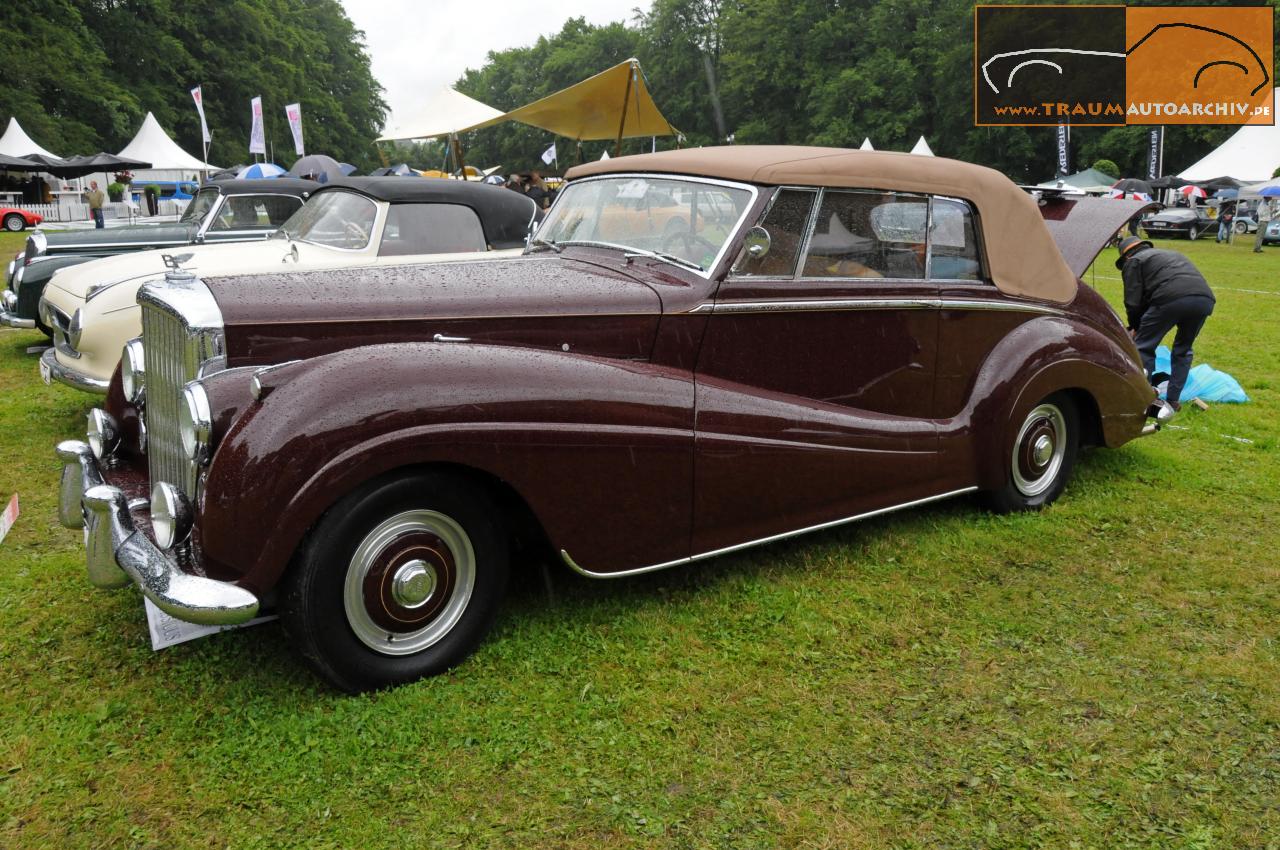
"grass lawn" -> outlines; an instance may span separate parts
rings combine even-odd
[[[553,572],[550,593],[534,569],[517,576],[495,631],[475,656],[452,674],[356,699],[329,691],[294,657],[277,623],[226,633],[156,653],[150,651],[140,593],[95,591],[85,579],[80,535],[56,524],[57,440],[80,435],[93,398],[37,379],[36,332],[0,331],[0,499],[18,491],[23,513],[0,550],[0,848],[198,847],[933,848],[1280,848],[1280,460],[1276,432],[1280,393],[1280,249],[1261,256],[1208,241],[1164,244],[1188,252],[1218,288],[1218,308],[1197,345],[1197,357],[1237,376],[1253,402],[1184,411],[1173,430],[1083,459],[1062,501],[1038,515],[993,517],[963,499],[658,574],[606,583]],[[1117,304],[1120,284],[1110,250],[1088,279]]]

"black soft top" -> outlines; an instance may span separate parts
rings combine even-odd
[[[225,195],[267,194],[285,194],[304,198],[320,188],[322,184],[311,180],[287,177],[247,179],[229,179],[203,182],[199,189],[215,188]]]
[[[495,249],[522,247],[530,224],[539,208],[530,198],[506,188],[474,182],[447,179],[404,176],[382,177],[351,177],[330,181],[319,188],[318,192],[340,190],[356,191],[374,199],[394,204],[407,203],[448,203],[468,206],[476,213],[482,224],[487,242]]]

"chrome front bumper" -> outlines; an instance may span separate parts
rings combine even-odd
[[[47,385],[54,379],[76,389],[97,394],[107,394],[109,382],[88,376],[67,367],[62,364],[57,360],[55,348],[50,348],[42,354],[40,362],[40,370],[42,378]]]
[[[64,527],[84,529],[87,573],[91,583],[101,588],[117,588],[133,582],[159,609],[180,620],[201,625],[237,625],[253,619],[259,611],[259,599],[252,592],[230,583],[193,575],[182,570],[175,557],[159,549],[146,534],[135,527],[125,495],[119,488],[106,484],[90,447],[82,441],[63,441],[55,451],[64,464],[60,487],[59,518]]]
[[[15,311],[18,303],[17,295],[11,290],[6,289],[0,295],[0,326],[25,329],[31,329],[36,327],[34,319],[25,319],[18,316]]]

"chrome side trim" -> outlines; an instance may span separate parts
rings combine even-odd
[[[727,554],[748,548],[774,542],[812,532],[828,529],[861,520],[950,498],[978,490],[975,485],[835,520],[742,543],[663,563],[622,571],[605,573],[592,571],[579,566],[565,550],[560,550],[561,559],[574,571],[589,578],[606,579],[621,578],[661,570]]]
[[[694,313],[712,312],[717,313],[759,313],[805,311],[837,311],[895,309],[931,309],[1018,312],[1057,316],[1065,315],[1061,309],[1035,304],[981,299],[897,298],[843,298],[841,299],[734,301],[720,301],[713,304],[703,304],[687,312]]]
[[[162,242],[155,242],[144,240],[133,242],[111,243],[60,243],[53,246],[58,252],[82,249],[117,248],[140,248],[144,246],[148,248],[154,248],[180,246],[192,244],[188,241]],[[59,258],[59,254],[54,254],[33,259],[33,263],[43,259],[54,259]]]

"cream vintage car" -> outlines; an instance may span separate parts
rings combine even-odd
[[[529,198],[501,187],[438,179],[382,177],[352,178],[324,186],[269,239],[257,243],[195,246],[141,252],[98,260],[58,271],[51,279],[40,302],[40,317],[53,331],[54,346],[43,354],[39,367],[46,384],[56,380],[86,391],[105,394],[126,342],[141,334],[141,312],[135,298],[143,284],[162,281],[168,268],[177,265],[204,278],[270,272],[409,264],[474,258],[475,252],[520,253],[538,210]],[[256,214],[251,208],[244,209],[245,216]]]

